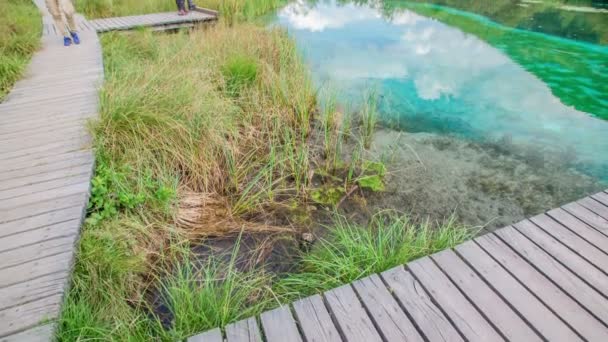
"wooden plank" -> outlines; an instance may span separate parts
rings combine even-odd
[[[604,192],[599,192],[601,193],[598,193],[590,196],[594,199],[606,206],[608,206],[608,193]]]
[[[72,195],[66,196],[29,204],[15,208],[6,210],[4,209],[0,209],[0,229],[6,223],[39,215],[46,213],[50,214],[55,211],[77,206],[82,206],[86,203],[87,193],[79,193]]]
[[[597,267],[602,270],[608,270],[608,255],[606,254],[596,247],[572,232],[546,215],[542,214],[529,219],[544,231],[558,240]]]
[[[25,169],[13,171],[0,172],[0,190],[9,189],[16,186],[24,186],[46,181],[54,180],[68,176],[74,176],[82,174],[86,172],[91,172],[93,167],[93,158],[90,154],[86,154],[79,158],[65,160],[53,163],[45,164]]]
[[[54,335],[55,326],[52,322],[41,326],[37,326],[15,334],[8,336],[0,337],[0,342],[21,342],[25,341],[30,342],[46,342],[51,341]]]
[[[68,270],[64,272],[60,272],[42,276],[31,281],[16,284],[6,287],[0,288],[0,311],[6,309],[51,296],[62,293],[68,278]]]
[[[223,339],[221,331],[219,328],[215,328],[215,329],[207,331],[207,332],[193,336],[187,339],[187,342],[223,342]]]
[[[88,155],[92,159],[94,158],[91,150],[77,150],[50,156],[44,156],[34,160],[29,160],[23,161],[19,163],[11,163],[10,165],[6,165],[0,164],[0,173],[4,174],[6,172],[16,172],[23,171],[25,175],[27,171],[26,169],[40,167],[53,163],[58,163],[65,162],[67,165],[71,161]]]
[[[517,230],[534,242],[551,255],[605,296],[608,296],[608,277],[594,266],[549,235],[535,226],[529,221],[526,220],[514,225]]]
[[[77,235],[73,234],[68,236],[51,239],[13,249],[0,253],[0,271],[28,263],[37,260],[42,259],[70,251],[75,248],[75,242]]]
[[[396,300],[392,296],[378,275],[373,275],[357,281],[353,283],[353,287],[358,294],[361,301],[367,309],[379,332],[386,341],[424,341],[423,337],[418,333],[414,325],[400,307]]]
[[[455,328],[441,310],[431,299],[420,283],[408,272],[404,270],[402,266],[398,266],[381,274],[389,289],[400,303],[402,307],[414,321],[417,326],[429,341],[464,341]]]
[[[46,319],[52,319],[58,316],[62,295],[54,295],[42,299],[31,302],[15,307],[0,311],[0,330],[1,336],[15,334],[29,328],[35,327],[37,325],[42,321]]]
[[[337,342],[342,341],[339,333],[332,320],[332,319],[323,302],[323,298],[319,295],[315,295],[296,301],[293,305],[294,311],[302,332],[307,342]]]
[[[249,318],[228,325],[226,328],[226,336],[227,342],[262,342],[261,335],[255,318]]]
[[[266,342],[301,342],[303,341],[298,331],[298,329],[289,309],[286,305],[273,310],[265,312],[261,315],[261,322],[266,340]]]
[[[54,211],[47,214],[42,214],[14,221],[4,223],[0,223],[0,238],[11,235],[29,231],[31,230],[48,226],[77,219],[82,219],[83,215],[83,205],[74,206]]]
[[[40,259],[33,260],[22,264],[2,269],[2,274],[9,275],[10,273],[10,277],[0,277],[0,287],[7,287],[38,278],[44,275],[49,275],[54,273],[63,272],[68,269],[71,265],[73,255],[73,251],[69,250],[59,254]]]
[[[501,229],[495,232],[502,242],[510,247],[529,263],[534,266],[536,270],[542,273],[596,317],[606,324],[608,324],[608,300],[587,283],[575,275],[576,274],[559,261],[546,252],[513,228],[510,227]],[[488,234],[488,238],[493,237]]]
[[[51,189],[36,193],[24,195],[7,199],[0,199],[0,211],[14,209],[30,204],[54,199],[77,194],[88,194],[89,190],[89,181],[87,180],[79,179],[79,183],[67,185],[56,189]]]
[[[576,203],[569,203],[569,204],[562,206],[562,208],[573,215],[605,235],[608,235],[608,220],[604,219],[598,215]]]
[[[80,225],[80,219],[77,219],[46,226],[41,228],[7,236],[0,238],[0,256],[4,252],[16,249],[20,247],[37,243],[52,239],[74,235],[78,233],[78,228]]]
[[[452,251],[446,250],[432,256],[438,265],[475,306],[480,309],[491,322],[504,334],[507,339],[517,341],[540,341],[541,339],[536,332],[532,330],[504,300],[492,289],[467,265]]]
[[[456,247],[456,250],[498,293],[544,336],[547,340],[554,341],[582,341],[582,339],[567,325],[557,316],[547,308],[544,303],[537,298],[526,288],[522,285],[499,264],[495,261],[484,251],[472,241],[468,241]],[[537,286],[540,284],[528,284],[532,286]]]
[[[354,291],[350,285],[345,285],[329,291],[324,294],[328,307],[334,318],[344,339],[355,342],[356,341],[368,342],[383,341],[378,333],[371,320],[365,311],[362,305],[359,301]]]
[[[0,203],[7,201],[17,201],[24,197],[51,191],[54,192],[58,192],[62,189],[80,184],[85,184],[85,187],[88,191],[88,185],[90,181],[92,173],[91,167],[89,165],[88,169],[78,174],[67,175],[61,178],[53,179],[19,186],[19,185],[6,189],[0,190]],[[16,184],[12,182],[5,186],[9,187]]]
[[[430,258],[426,257],[407,264],[408,268],[426,289],[434,300],[443,310],[452,322],[467,339],[471,341],[504,341],[504,339],[495,329],[480,313],[433,262]]]
[[[583,307],[570,297],[562,290],[515,253],[494,235],[487,235],[482,237],[475,239],[476,243],[495,260],[499,263],[523,284],[542,301],[580,334],[584,339],[592,341],[608,341],[608,328],[583,308]]]
[[[547,214],[548,215],[569,229],[583,238],[588,242],[592,244],[604,252],[608,251],[608,236],[602,234],[589,226],[574,216],[560,208],[559,208],[548,211]]]
[[[606,206],[599,202],[591,198],[587,197],[577,201],[577,203],[586,208],[605,219],[608,219],[608,206]]]

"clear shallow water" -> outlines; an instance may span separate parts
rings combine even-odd
[[[593,28],[586,40],[594,43],[563,38],[574,35],[584,36],[585,28],[577,26],[577,33],[562,32],[564,37],[508,27],[475,14],[447,7],[417,3],[395,2],[349,2],[319,1],[315,2],[295,1],[276,13],[275,23],[288,29],[304,53],[319,85],[328,85],[339,92],[341,100],[356,105],[366,90],[373,88],[381,95],[380,108],[383,121],[398,129],[410,132],[426,132],[459,136],[472,141],[500,141],[533,149],[548,159],[565,160],[574,168],[597,179],[608,181],[608,121],[600,118],[608,118],[608,47],[604,43],[601,29]]]

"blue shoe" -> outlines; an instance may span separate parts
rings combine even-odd
[[[70,32],[70,34],[74,43],[77,45],[80,44],[80,40],[78,34],[75,32]]]
[[[72,41],[70,37],[64,37],[64,46],[66,46],[66,47],[71,45],[72,43]]]

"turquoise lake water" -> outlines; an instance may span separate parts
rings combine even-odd
[[[480,4],[476,14],[463,9],[422,2],[342,1],[295,1],[278,11],[273,19],[275,24],[287,28],[301,49],[319,87],[328,87],[337,92],[341,101],[356,107],[365,92],[374,88],[379,95],[382,120],[387,126],[415,134],[421,132],[453,136],[470,141],[502,143],[534,150],[547,159],[567,160],[568,166],[603,183],[608,181],[608,45],[608,12],[585,7],[581,10],[569,10],[553,7],[535,8],[533,4],[510,2],[500,11],[483,1],[465,2]]]

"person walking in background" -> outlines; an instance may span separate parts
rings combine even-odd
[[[74,18],[75,10],[71,0],[45,0],[48,10],[54,19],[55,25],[64,39],[64,46],[69,46],[73,43],[76,44],[80,44],[80,40],[76,31],[77,27]],[[67,23],[64,23],[63,16],[65,16]],[[68,30],[66,32],[66,25]]]
[[[188,11],[185,6],[185,0],[176,0],[176,4],[178,8],[178,15],[185,15],[189,12]],[[188,0],[188,9],[191,11],[195,9],[196,9],[196,6],[193,2],[193,0]]]

